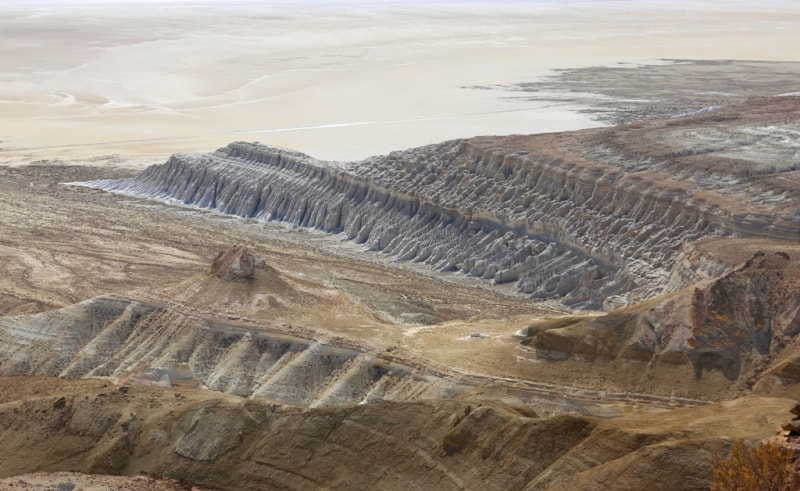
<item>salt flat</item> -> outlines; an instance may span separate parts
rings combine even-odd
[[[374,154],[460,137],[569,130],[601,124],[575,112],[579,105],[514,98],[513,85],[537,80],[555,69],[626,63],[651,63],[663,58],[791,60],[799,43],[800,5],[792,2],[659,2],[653,3],[520,1],[413,3],[402,2],[294,3],[255,2],[220,5],[186,2],[166,7],[163,2],[131,3],[89,2],[81,6],[51,2],[25,3],[0,2],[0,28],[4,41],[0,47],[0,147],[25,158],[41,155],[82,156],[112,153],[161,156],[177,151],[206,151],[237,139],[293,148],[323,159],[359,159]],[[505,90],[482,90],[482,86],[509,87]]]

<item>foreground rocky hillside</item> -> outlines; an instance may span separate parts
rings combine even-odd
[[[338,167],[298,153],[246,143],[234,143],[209,155],[176,155],[130,179],[91,182],[90,186],[263,220],[277,220],[333,233],[402,259],[489,280],[498,285],[513,284],[518,291],[538,299],[558,298],[565,306],[595,309],[626,305],[681,286],[668,281],[678,252],[683,243],[717,237],[764,237],[795,241],[800,234],[800,161],[800,97],[779,97],[751,100],[736,106],[689,116],[565,134],[476,138],[409,150]]]
[[[733,438],[760,438],[778,426],[792,402],[784,399],[751,398],[688,410],[608,420],[569,416],[541,419],[531,412],[480,400],[408,402],[384,402],[344,408],[305,409],[204,391],[140,386],[114,386],[100,380],[68,380],[31,377],[22,386],[16,378],[0,378],[0,440],[5,457],[0,460],[0,477],[35,472],[79,471],[100,474],[165,476],[213,489],[267,490],[290,489],[524,489],[551,490],[574,489],[708,489],[712,455],[725,451]]]

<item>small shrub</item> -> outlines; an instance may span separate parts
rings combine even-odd
[[[767,443],[756,445],[747,445],[743,440],[737,440],[731,447],[730,456],[726,459],[715,456],[714,462],[712,491],[785,491],[798,489],[796,481],[793,477],[793,454],[788,448],[772,443]]]

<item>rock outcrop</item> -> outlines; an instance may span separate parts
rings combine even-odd
[[[606,417],[637,411],[660,411],[664,409],[701,404],[705,401],[603,390],[554,386],[550,384],[461,373],[415,359],[399,358],[389,351],[377,351],[342,338],[280,323],[274,324],[214,316],[175,304],[166,305],[153,301],[119,297],[100,297],[65,308],[38,314],[0,318],[0,376],[45,376],[71,378],[102,377],[125,383],[179,387],[201,387],[238,396],[306,407],[342,407],[381,401],[412,401],[461,397],[492,387],[505,398],[534,409],[540,415],[572,413]]]
[[[759,438],[780,424],[780,410],[792,402],[785,399],[750,398],[694,409],[605,420],[575,416],[560,416],[544,419],[495,402],[457,401],[382,402],[344,408],[299,408],[205,391],[137,386],[117,387],[100,380],[45,379],[33,377],[20,389],[17,380],[0,378],[0,478],[38,471],[78,471],[102,474],[135,475],[144,473],[182,480],[213,489],[261,490],[268,489],[432,489],[575,490],[616,489],[686,490],[708,489],[713,454],[724,454],[734,438]]]
[[[800,144],[786,136],[800,133],[800,97],[754,100],[737,106],[695,116],[555,135],[485,137],[447,142],[344,165],[317,161],[300,153],[246,143],[233,143],[209,155],[174,154],[165,164],[152,166],[134,178],[86,183],[106,190],[176,202],[250,218],[283,221],[336,234],[407,261],[421,262],[443,271],[454,271],[508,285],[536,299],[559,298],[567,307],[595,309],[625,305],[680,286],[669,278],[682,243],[716,237],[765,237],[794,240],[800,235],[800,199],[796,157]]]
[[[241,396],[266,398],[278,402],[307,406],[340,406],[385,399],[410,400],[427,397],[445,397],[457,381],[361,351],[354,347],[332,342],[322,342],[300,335],[251,327],[232,321],[200,317],[195,313],[129,299],[108,297],[89,300],[64,309],[35,315],[0,318],[0,375],[8,376],[111,377],[118,380],[172,386],[204,387]]]
[[[800,374],[796,369],[799,357],[795,339],[800,332],[800,262],[795,249],[791,255],[786,252],[758,252],[749,260],[720,277],[635,307],[588,319],[575,318],[559,325],[552,322],[535,323],[522,334],[530,356],[541,359],[586,363],[621,360],[640,364],[640,383],[660,375],[662,379],[679,374],[682,365],[687,372],[676,377],[678,384],[695,385],[710,396],[722,387],[734,392],[747,390],[764,378],[780,377],[784,385],[798,385]]]
[[[800,403],[795,403],[790,411],[793,416],[791,421],[785,423],[780,427],[783,431],[787,432],[786,437],[788,441],[796,442],[800,436]]]
[[[210,267],[211,274],[223,280],[254,280],[256,270],[266,268],[266,264],[262,259],[257,257],[246,247],[235,245],[228,249],[219,253],[214,259]]]

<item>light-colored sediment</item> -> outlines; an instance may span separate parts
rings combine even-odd
[[[756,4],[706,1],[676,4],[601,2],[558,3],[498,2],[383,4],[308,7],[303,5],[216,6],[145,7],[107,6],[103,7],[3,5],[0,9],[0,30],[4,35],[0,64],[5,67],[0,92],[0,148],[25,151],[32,159],[52,157],[73,158],[110,154],[166,156],[177,151],[203,152],[240,139],[300,150],[323,159],[357,159],[398,149],[483,134],[524,134],[581,128],[595,123],[573,111],[582,105],[561,101],[524,101],[513,85],[537,80],[554,69],[649,62],[663,58],[696,59],[793,60],[796,56],[790,47],[800,45],[800,10],[795,2],[773,0]],[[487,91],[480,86],[501,86],[513,90]]]

